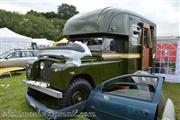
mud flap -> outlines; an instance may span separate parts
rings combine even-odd
[[[65,120],[69,118],[75,117],[77,114],[83,111],[84,111],[86,105],[86,101],[81,102],[71,106],[65,108],[59,109],[51,109],[42,104],[36,100],[32,97],[27,94],[25,96],[26,100],[29,104],[31,106],[35,109],[37,110],[38,114],[40,114],[47,119],[52,119]]]

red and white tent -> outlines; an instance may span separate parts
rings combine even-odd
[[[159,66],[156,66],[156,70],[158,70],[158,72],[156,71],[159,75],[164,76],[168,82],[173,82],[180,83],[180,38],[178,37],[169,37],[165,36],[167,37],[159,37],[157,38],[156,49],[156,59],[155,63]]]

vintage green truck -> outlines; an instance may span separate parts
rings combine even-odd
[[[121,75],[129,73],[133,73],[139,70],[142,70],[152,72],[153,70],[153,61],[155,52],[156,32],[156,25],[149,20],[135,13],[128,11],[121,10],[116,8],[107,7],[107,8],[96,10],[88,13],[80,14],[74,16],[67,21],[64,27],[63,34],[69,41],[68,45],[58,46],[53,48],[49,48],[41,50],[37,61],[29,63],[26,70],[27,72],[27,80],[22,81],[27,85],[28,89],[27,94],[35,98],[40,94],[57,99],[60,107],[66,107],[74,104],[78,102],[86,100],[91,90],[98,84],[108,79]]]

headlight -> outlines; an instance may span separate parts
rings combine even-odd
[[[28,79],[31,79],[32,75],[32,67],[28,66],[26,68],[26,74]]]
[[[44,64],[45,66],[44,62],[40,62],[40,68],[41,70],[44,69]]]
[[[27,73],[28,79],[31,75],[31,69],[29,67],[27,70]]]

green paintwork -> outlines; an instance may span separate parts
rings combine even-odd
[[[119,41],[118,45],[120,49],[119,53],[124,53],[128,54],[135,53],[141,54],[141,50],[142,46],[138,45],[132,45],[132,33],[131,29],[132,24],[138,25],[142,23],[146,23],[150,25],[154,28],[153,35],[154,39],[153,39],[151,48],[153,48],[152,54],[155,53],[155,40],[156,25],[150,21],[138,15],[131,12],[121,10],[112,8],[106,8],[84,14],[80,14],[75,16],[68,20],[65,25],[63,33],[69,40],[74,39],[86,37],[86,38],[91,37],[108,37],[106,36],[114,37],[118,41]],[[86,79],[94,87],[105,80],[109,79],[113,77],[118,76],[123,74],[132,73],[138,70],[141,70],[141,58],[130,58],[132,59],[125,58],[121,58],[114,60],[115,59],[104,60],[102,57],[103,50],[97,54],[93,54],[93,57],[88,57],[82,58],[82,63],[79,67],[72,64],[65,64],[65,59],[53,58],[41,58],[36,62],[29,64],[32,68],[32,78],[30,79],[42,81],[44,80],[40,79],[40,71],[39,64],[41,60],[49,60],[55,62],[51,66],[51,80],[46,82],[50,82],[51,87],[61,90],[66,90],[72,81],[76,77],[80,77]]]
[[[92,83],[92,86],[100,83],[106,80],[116,76],[129,73],[133,73],[134,71],[138,70],[136,63],[136,59],[126,60],[128,59],[120,59],[122,60],[110,61],[104,61],[90,62],[86,62],[84,63],[80,66],[75,66],[72,64],[70,64],[54,63],[51,68],[51,79],[50,83],[53,87],[58,89],[63,90],[67,89],[69,85],[71,80],[76,76],[83,77],[87,80],[87,76]],[[39,72],[39,68],[38,68],[34,66],[40,62],[36,61],[34,64],[33,71],[34,74],[33,79],[39,80],[38,77],[40,73]],[[130,70],[132,71],[128,71],[128,63],[131,63],[131,68]],[[63,70],[56,72],[55,71],[56,68],[63,68]],[[70,72],[73,71],[76,73],[73,75],[71,75]],[[131,62],[128,62],[129,61]]]
[[[68,20],[65,25],[63,32],[64,37],[65,36],[76,35],[88,34],[97,33],[109,33],[113,34],[130,35],[129,27],[131,23],[133,23],[140,22],[140,21],[148,23],[153,26],[155,26],[155,24],[149,20],[145,18],[144,17],[132,12],[118,9],[116,8],[107,7],[107,8],[96,10],[88,13],[80,14],[76,15]]]

